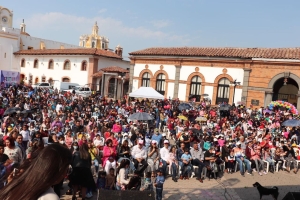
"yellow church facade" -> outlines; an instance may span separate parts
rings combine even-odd
[[[99,28],[96,21],[92,29],[92,33],[88,35],[89,34],[81,35],[80,37],[79,46],[87,48],[107,49],[109,49],[109,40],[107,37],[98,35],[99,29]]]

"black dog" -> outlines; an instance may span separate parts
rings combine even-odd
[[[262,186],[257,182],[252,185],[255,187],[257,187],[258,190],[260,195],[260,199],[261,199],[263,195],[272,195],[275,200],[277,200],[279,194],[278,189],[277,187],[270,188],[266,188]]]

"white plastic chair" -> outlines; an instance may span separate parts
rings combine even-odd
[[[269,162],[265,160],[262,161],[267,165],[266,173],[267,172],[268,174],[269,170]]]
[[[237,172],[237,168],[239,165],[239,164],[236,160],[235,168],[235,172]],[[245,172],[245,163],[243,163],[243,168]]]
[[[276,165],[276,172],[280,171],[279,170],[279,164],[283,163],[281,162],[283,161],[278,161]]]

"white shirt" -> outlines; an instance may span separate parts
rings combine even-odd
[[[51,187],[41,195],[37,200],[59,200],[59,198],[56,194]]]
[[[146,148],[144,146],[141,148],[139,148],[139,145],[135,145],[132,150],[132,154],[131,152],[133,158],[135,159],[140,158],[146,159],[147,157]]]
[[[23,141],[29,141],[30,139],[30,132],[28,130],[24,131],[26,130],[22,130],[21,132],[20,130],[20,133],[23,137]]]
[[[161,159],[165,160],[163,161],[168,161],[170,157],[169,154],[169,150],[166,148],[164,147],[160,149],[160,153]]]
[[[62,105],[61,104],[57,104],[56,107],[56,112],[60,112],[59,111],[62,107]]]

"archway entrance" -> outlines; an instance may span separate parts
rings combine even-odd
[[[291,103],[297,107],[297,102],[298,98],[297,96],[299,88],[299,87],[297,83],[294,79],[290,78],[286,78],[282,77],[284,78],[280,78],[274,83],[273,90],[273,95],[272,99],[273,101],[280,100],[286,101],[290,103]]]

